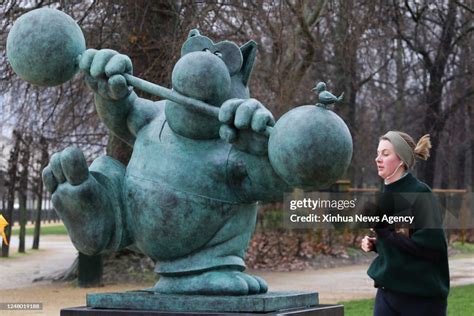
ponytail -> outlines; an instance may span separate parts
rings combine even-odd
[[[430,140],[430,136],[431,135],[427,134],[420,138],[414,150],[415,157],[419,159],[426,160],[430,157],[429,151],[432,146]]]

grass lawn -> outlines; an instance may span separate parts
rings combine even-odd
[[[43,235],[67,235],[67,231],[64,225],[63,224],[59,224],[57,225],[45,226],[41,226],[41,229],[40,234]],[[33,235],[34,233],[34,227],[30,227],[26,228],[26,235]],[[14,237],[19,235],[20,228],[16,225],[13,229],[13,233]]]
[[[474,251],[474,243],[469,243],[465,242],[465,243],[458,242],[454,242],[450,244],[450,246],[457,250],[461,251],[461,253],[473,253]]]
[[[448,315],[457,316],[469,316],[473,315],[474,307],[474,285],[470,285],[457,287],[451,289],[448,299]],[[368,299],[366,300],[360,300],[341,302],[339,303],[344,305],[345,316],[372,316],[373,314],[374,299]]]

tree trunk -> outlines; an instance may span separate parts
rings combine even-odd
[[[42,171],[46,166],[48,162],[48,144],[43,136],[40,141],[40,145],[42,150],[40,161],[40,170],[37,183],[37,188],[36,192],[37,196],[36,215],[34,234],[32,249],[39,249],[40,236],[41,222],[42,212],[43,194],[43,190]]]
[[[358,45],[356,35],[351,28],[351,23],[354,0],[340,2],[339,17],[334,29],[336,38],[334,51],[335,69],[335,81],[336,85],[334,89],[335,94],[339,94],[344,91],[344,103],[348,106],[342,107],[341,114],[344,118],[354,138],[356,127],[355,121],[356,115],[355,103],[357,94],[356,85],[358,81],[358,77],[355,70],[357,58],[357,49]]]
[[[404,95],[406,79],[403,69],[403,47],[401,39],[398,38],[396,43],[397,47],[395,52],[396,74],[397,98],[395,105],[396,119],[396,130],[403,130],[405,127],[405,102]]]
[[[14,224],[13,217],[13,213],[14,209],[16,185],[17,180],[18,162],[19,153],[20,145],[20,137],[18,132],[14,131],[13,134],[14,143],[13,148],[10,154],[8,171],[7,175],[8,179],[7,198],[7,209],[4,217],[9,224],[6,228],[5,232],[8,244],[9,244],[11,238],[11,234],[12,228]],[[2,257],[9,257],[9,246],[4,241],[2,244]]]
[[[112,134],[110,134],[106,150],[107,155],[110,156],[119,161],[125,165],[127,165],[130,159],[132,152],[132,147],[124,142],[119,138],[115,136]]]
[[[457,189],[466,189],[467,185],[469,181],[466,176],[467,172],[467,160],[469,153],[469,144],[467,136],[465,140],[460,140],[455,152],[456,157],[455,164],[451,164],[454,170],[453,173],[452,186]],[[469,135],[469,130],[468,121],[466,120],[469,116],[468,111],[468,106],[460,111],[459,110],[459,114],[455,121],[459,123],[456,126],[460,135]]]
[[[474,107],[472,103],[471,102],[468,106],[468,114],[470,126],[470,142],[469,140],[470,151],[471,163],[470,168],[471,166],[470,173],[471,176],[469,180],[468,178],[468,183],[470,180],[470,188],[472,193],[474,190],[474,129]]]
[[[18,195],[19,201],[19,223],[20,227],[19,238],[19,245],[18,252],[21,253],[25,253],[25,246],[26,224],[27,220],[26,215],[26,206],[27,198],[26,194],[25,189],[21,188]]]
[[[430,71],[430,85],[426,97],[426,101],[428,108],[424,120],[424,129],[423,134],[429,132],[432,146],[430,153],[430,157],[427,161],[423,163],[422,174],[422,178],[425,183],[432,187],[433,186],[436,166],[437,155],[441,137],[440,133],[444,128],[445,122],[441,119],[442,115],[441,109],[442,93],[442,86],[441,81],[443,76],[443,72],[436,71],[432,69]]]
[[[102,259],[102,255],[89,256],[79,253],[78,268],[78,286],[84,288],[93,287],[97,287],[102,285],[102,278],[103,268]]]
[[[23,142],[24,146],[23,146],[21,163],[22,169],[20,176],[19,186],[18,190],[19,202],[19,223],[20,227],[19,240],[19,244],[18,253],[25,253],[25,237],[26,233],[27,213],[27,204],[28,182],[28,171],[30,156],[30,149],[29,147],[31,143],[30,141]]]
[[[33,240],[32,249],[39,249],[40,235],[41,226],[42,208],[43,199],[42,198],[43,188],[42,181],[40,180],[37,185],[38,185],[38,197],[36,207],[36,216],[34,230],[34,235]]]
[[[443,130],[445,125],[444,114],[441,105],[443,92],[443,85],[442,80],[446,70],[446,65],[453,48],[451,43],[453,39],[454,26],[456,21],[456,8],[453,1],[449,1],[448,11],[443,29],[442,36],[438,45],[436,58],[426,66],[430,76],[430,82],[426,98],[426,102],[428,106],[427,112],[424,119],[424,131],[431,134],[431,141],[432,145],[431,156],[424,165],[422,180],[430,186],[433,186],[435,173],[437,155],[439,148],[440,139],[440,134]]]

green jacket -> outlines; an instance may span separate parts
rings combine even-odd
[[[415,222],[411,225],[409,237],[396,233],[393,227],[388,225],[381,225],[376,228],[377,235],[376,250],[378,255],[372,263],[368,270],[368,274],[375,282],[376,286],[403,293],[427,297],[438,297],[446,299],[449,291],[449,272],[446,240],[442,226],[442,216],[434,195],[429,187],[415,178],[412,174],[408,174],[395,182],[385,186],[379,202],[379,211],[388,215],[405,215],[412,214]]]

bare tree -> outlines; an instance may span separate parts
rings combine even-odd
[[[45,138],[41,137],[39,141],[40,149],[40,157],[38,160],[38,164],[39,168],[38,173],[36,177],[35,185],[36,205],[36,215],[34,233],[32,249],[39,249],[40,237],[42,210],[44,190],[43,189],[44,187],[41,175],[42,170],[46,167],[49,158],[48,149],[48,144]]]
[[[31,146],[31,136],[27,135],[21,135],[20,165],[21,169],[19,176],[18,188],[19,210],[19,223],[20,227],[19,238],[19,244],[18,253],[25,253],[25,237],[26,233],[27,213],[28,184],[29,166],[31,151],[30,144]]]
[[[460,12],[463,10],[469,10],[468,6],[461,1],[450,0],[446,2],[418,2],[406,1],[402,2],[394,1],[393,5],[392,16],[398,37],[405,43],[407,48],[420,57],[418,65],[425,73],[427,79],[423,87],[424,98],[423,102],[425,115],[422,123],[423,131],[431,134],[433,147],[431,157],[423,166],[422,172],[424,179],[429,185],[433,185],[436,172],[436,161],[443,130],[452,113],[463,106],[465,100],[474,94],[474,86],[467,87],[464,93],[454,100],[447,98],[449,82],[457,78],[472,75],[467,72],[463,73],[455,73],[460,45],[464,40],[471,38],[474,29],[472,25],[472,9],[469,16]]]
[[[7,207],[5,215],[5,218],[9,224],[6,228],[5,234],[7,239],[8,245],[3,240],[2,245],[2,257],[9,257],[9,242],[11,238],[12,227],[14,223],[13,220],[13,215],[15,200],[16,185],[17,179],[18,161],[21,141],[18,134],[15,130],[13,133],[14,140],[14,144],[10,153],[10,157],[8,162],[7,185]]]

